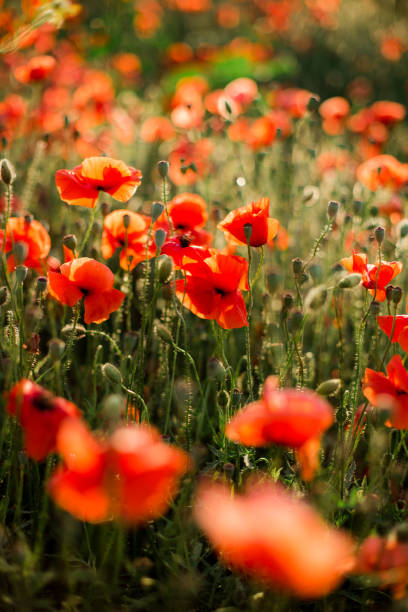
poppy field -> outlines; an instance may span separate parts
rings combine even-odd
[[[408,127],[406,115],[408,88],[408,4],[395,0],[0,0],[0,611],[62,611],[325,612],[408,610]]]

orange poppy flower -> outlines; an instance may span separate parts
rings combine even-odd
[[[276,122],[274,121],[273,116],[266,115],[257,119],[249,125],[247,135],[246,142],[251,149],[256,150],[270,146],[274,141],[276,136],[277,128]]]
[[[64,461],[64,465],[56,470],[48,482],[48,491],[58,505],[81,520],[97,523],[115,518],[127,524],[136,525],[158,517],[166,511],[172,498],[176,494],[179,479],[189,468],[189,456],[183,451],[164,443],[156,429],[144,425],[122,426],[115,430],[109,439],[101,440],[94,437],[81,422],[70,420],[64,423],[59,432],[57,441],[58,449]]]
[[[172,139],[175,135],[175,130],[169,118],[157,116],[158,117],[151,117],[145,120],[141,127],[141,131],[140,136],[142,140],[149,143],[159,141],[166,141]]]
[[[345,127],[345,120],[350,111],[350,106],[347,100],[342,97],[334,97],[326,100],[319,106],[319,112],[323,120],[323,129],[327,134],[334,135],[343,134]]]
[[[114,255],[116,249],[120,248],[120,267],[126,270],[131,270],[141,261],[154,256],[156,253],[156,248],[153,241],[147,247],[148,233],[148,229],[151,223],[151,218],[125,209],[120,209],[112,212],[105,216],[102,238],[101,249],[102,256],[107,260]],[[129,219],[129,226],[126,230],[123,220],[125,214]]]
[[[227,437],[235,442],[251,446],[265,446],[269,444],[277,444],[296,449],[302,469],[302,475],[305,480],[311,480],[318,467],[318,455],[320,447],[320,439],[323,432],[330,427],[333,422],[333,412],[330,404],[316,394],[308,390],[287,389],[277,390],[277,377],[271,376],[265,380],[262,400],[251,403],[238,412],[227,425],[226,432]]]
[[[381,581],[381,588],[391,588],[394,599],[402,599],[406,594],[406,588],[408,584],[408,544],[405,542],[399,542],[395,533],[385,538],[374,536],[370,536],[364,540],[360,547],[355,568],[354,573],[359,574],[367,574]]]
[[[47,231],[41,223],[28,217],[10,217],[7,222],[5,246],[4,246],[7,257],[8,270],[11,271],[15,269],[14,255],[12,253],[15,244],[21,242],[27,247],[27,256],[23,263],[26,267],[31,268],[39,272],[44,271],[46,267],[45,262],[51,247],[51,242],[50,237]],[[3,248],[4,230],[0,230],[0,250]]]
[[[213,143],[208,138],[204,138],[194,143],[185,139],[181,140],[169,156],[170,167],[169,170],[169,178],[177,185],[192,185],[201,177],[205,175],[209,168],[209,157],[213,147]]]
[[[255,81],[249,78],[242,77],[232,80],[225,88],[225,95],[231,98],[242,107],[245,109],[255,100],[258,94],[258,87]]]
[[[379,187],[387,187],[391,189],[398,189],[408,182],[408,164],[404,164],[400,162],[394,157],[390,155],[379,155],[369,159],[361,164],[357,169],[357,179],[372,191],[376,191]]]
[[[62,423],[67,417],[80,417],[80,410],[72,403],[63,398],[57,397],[42,387],[27,379],[23,379],[15,384],[8,395],[6,407],[7,412],[18,419],[24,431],[25,449],[28,456],[38,461],[42,460],[49,454],[56,450],[57,434]]]
[[[352,570],[354,565],[354,546],[351,538],[328,525],[313,508],[284,489],[281,485],[268,481],[262,481],[247,487],[245,494],[232,496],[230,486],[205,481],[198,489],[194,506],[195,519],[210,541],[224,564],[264,584],[290,593],[301,598],[315,598],[327,595],[339,585],[344,575]]]
[[[77,258],[61,265],[59,273],[51,270],[48,273],[48,289],[50,294],[61,303],[70,306],[74,305],[84,298],[85,313],[84,318],[85,323],[100,323],[108,319],[111,313],[117,310],[121,305],[125,296],[123,292],[113,288],[114,276],[111,270],[103,264],[87,257]]]
[[[127,202],[134,194],[141,181],[142,176],[141,171],[127,165],[122,161],[103,156],[88,158],[72,170],[57,170],[55,178],[58,191],[61,199],[71,205],[79,205],[94,208],[100,191],[108,193],[115,199],[121,202]]]
[[[405,41],[395,36],[391,35],[386,35],[381,42],[381,53],[388,61],[398,62],[402,55],[406,49],[406,45]]]
[[[394,261],[390,262],[381,261],[380,265],[376,264],[368,264],[367,255],[363,253],[358,253],[353,250],[352,256],[343,259],[339,262],[346,268],[348,272],[355,273],[360,273],[362,276],[362,284],[377,301],[381,302],[386,299],[386,293],[385,288],[401,271],[403,266],[402,263]]]
[[[15,79],[23,84],[31,83],[43,80],[49,75],[56,65],[56,60],[52,56],[46,55],[40,55],[42,56],[37,56],[30,59],[27,64],[17,67],[14,72]]]
[[[230,235],[242,245],[246,245],[247,243],[244,230],[244,226],[248,224],[252,226],[252,234],[249,242],[250,246],[261,246],[271,241],[277,234],[279,227],[279,221],[269,217],[269,198],[264,198],[231,211],[227,216],[217,227],[223,231]]]
[[[186,260],[181,267],[186,273],[186,278],[176,280],[176,295],[183,305],[194,313],[198,317],[215,321],[225,329],[239,328],[248,325],[246,307],[241,290],[248,290],[248,283],[247,279],[248,267],[247,261],[243,257],[222,254],[214,249],[210,249],[210,257],[197,261]]]
[[[395,317],[391,315],[382,315],[377,317],[377,322],[384,333],[390,338],[392,333],[391,343],[398,342],[404,351],[408,352],[408,315],[398,315]],[[395,326],[394,323],[394,318],[395,320]],[[393,327],[394,329],[392,334]]]
[[[386,408],[390,410],[390,418],[386,424],[397,429],[408,429],[408,374],[399,355],[394,355],[386,367],[387,375],[368,368],[366,369],[362,383],[363,394],[374,407],[381,408]]]
[[[406,112],[405,107],[401,104],[395,102],[383,100],[384,101],[378,101],[371,105],[370,109],[374,117],[374,120],[382,123],[386,125],[393,125],[396,123],[400,122],[405,118]]]

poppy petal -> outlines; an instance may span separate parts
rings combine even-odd
[[[49,271],[48,274],[48,290],[51,296],[58,300],[61,303],[73,307],[84,295],[78,287],[59,272]]]
[[[118,309],[121,305],[124,299],[125,295],[123,292],[116,289],[112,289],[103,293],[93,292],[87,295],[84,300],[85,309],[84,318],[85,323],[101,323],[109,318],[110,314]]]

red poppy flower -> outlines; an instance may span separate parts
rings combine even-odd
[[[62,304],[73,306],[84,297],[85,314],[84,319],[85,323],[100,323],[108,319],[111,313],[117,310],[122,303],[125,296],[123,292],[113,288],[114,276],[111,270],[103,264],[87,257],[84,257],[67,262],[60,266],[60,272],[48,271],[48,285],[49,293]]]
[[[153,240],[147,247],[148,235],[148,230],[151,223],[151,218],[125,209],[120,209],[112,212],[105,216],[102,238],[101,249],[102,256],[106,259],[112,257],[117,249],[120,248],[120,266],[126,270],[132,270],[139,262],[151,257],[155,256],[157,250]],[[129,219],[129,226],[126,230],[123,220],[125,214]]]
[[[339,585],[344,575],[352,570],[354,565],[354,547],[351,538],[326,524],[312,507],[288,492],[280,485],[267,481],[250,485],[243,495],[232,495],[230,487],[221,484],[206,482],[199,487],[194,506],[195,519],[210,541],[223,563],[268,586],[283,590],[301,598],[315,598],[327,595]]]
[[[158,117],[151,117],[145,120],[141,127],[140,138],[146,142],[167,141],[171,139],[175,136],[175,130],[169,118],[157,116]]]
[[[297,450],[298,458],[302,467],[302,475],[306,481],[312,479],[318,466],[318,455],[320,447],[320,439],[323,432],[330,427],[333,422],[333,412],[330,404],[318,395],[308,390],[285,389],[277,390],[277,377],[270,376],[266,380],[264,385],[263,398],[246,406],[233,417],[227,426],[226,431],[227,437],[235,442],[251,446],[265,446],[269,444],[275,444],[284,445]]]
[[[367,263],[367,255],[363,253],[357,253],[353,250],[353,255],[343,259],[339,262],[350,272],[362,274],[362,285],[369,290],[369,293],[374,296],[377,301],[381,302],[386,299],[385,287],[390,283],[392,279],[400,273],[402,269],[402,263],[394,261],[390,262],[381,261],[380,265]]]
[[[369,159],[361,164],[357,170],[357,179],[372,191],[376,191],[379,187],[387,187],[391,189],[400,189],[408,180],[408,164],[404,164],[400,162],[394,157],[390,155],[379,155]]]
[[[326,100],[320,105],[319,112],[323,119],[323,129],[327,134],[334,135],[343,134],[345,127],[345,120],[350,111],[350,106],[347,100],[342,97],[334,97]]]
[[[246,245],[247,241],[245,235],[244,226],[248,224],[252,226],[252,232],[250,240],[250,246],[260,246],[265,244],[272,240],[277,234],[279,227],[279,221],[269,217],[269,198],[262,198],[262,199],[231,211],[227,216],[217,227],[230,235],[242,245]]]
[[[395,599],[402,599],[406,594],[406,588],[408,584],[408,544],[405,542],[399,542],[395,533],[385,538],[374,536],[370,536],[363,541],[359,550],[354,574],[366,574],[380,580],[381,584],[381,588],[391,588]]]
[[[80,411],[74,404],[62,398],[53,396],[49,391],[27,379],[23,379],[15,384],[8,395],[6,409],[8,413],[18,419],[24,431],[25,443],[25,449],[28,456],[38,461],[43,460],[49,453],[56,451],[56,444],[57,434],[62,423],[67,417],[80,417]]]
[[[56,60],[52,56],[46,55],[42,55],[31,58],[26,65],[19,66],[15,69],[14,74],[16,80],[22,83],[31,83],[43,80],[49,75],[56,65]]]
[[[246,137],[246,142],[251,149],[256,150],[270,146],[275,140],[277,129],[277,125],[273,117],[273,116],[266,115],[257,119],[249,125]]]
[[[186,262],[181,266],[186,273],[186,278],[176,280],[176,295],[183,305],[200,318],[215,320],[222,327],[226,329],[239,328],[248,325],[246,307],[241,290],[248,290],[247,274],[248,270],[248,263],[244,258],[236,256],[222,254],[210,248],[210,256],[200,261]]]
[[[57,189],[62,200],[71,205],[79,205],[94,208],[100,191],[108,193],[115,199],[121,202],[126,202],[133,196],[141,181],[142,175],[140,170],[127,166],[124,162],[107,157],[89,157],[72,170],[58,170],[55,177]]]
[[[145,425],[123,426],[115,430],[109,439],[99,440],[92,435],[82,423],[70,420],[65,422],[58,435],[58,449],[64,459],[64,466],[57,469],[48,482],[48,490],[56,503],[79,519],[91,522],[99,522],[116,518],[128,524],[139,524],[163,515],[177,490],[180,477],[186,472],[189,466],[189,458],[185,452],[164,443],[156,429]]]
[[[408,429],[408,374],[399,355],[394,355],[386,367],[387,375],[368,368],[366,369],[362,383],[363,394],[374,407],[390,409],[390,418],[386,424],[397,429]]]
[[[377,322],[384,333],[390,338],[392,333],[391,343],[398,342],[404,351],[408,352],[408,315],[398,315],[395,317],[391,315],[383,315],[381,316],[377,316]],[[395,326],[394,323],[394,318],[395,320]],[[393,327],[394,329],[392,334]]]
[[[384,101],[378,101],[373,104],[370,109],[373,114],[375,122],[376,120],[386,125],[392,125],[396,123],[400,122],[405,118],[406,112],[405,107],[401,104],[395,102],[383,100]]]
[[[36,220],[32,220],[28,217],[9,217],[7,224],[6,233],[5,252],[7,256],[7,261],[9,272],[15,269],[14,255],[12,253],[15,244],[21,242],[27,247],[27,255],[23,263],[26,267],[31,268],[39,272],[43,272],[46,268],[46,259],[51,247],[51,242],[49,234],[42,224]],[[0,230],[0,250],[3,248],[4,230]]]

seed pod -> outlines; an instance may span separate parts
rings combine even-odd
[[[339,203],[336,201],[329,201],[327,209],[327,213],[329,220],[333,220],[336,216],[338,212],[339,207]]]
[[[155,235],[155,243],[158,250],[160,251],[160,250],[164,243],[166,238],[166,232],[161,228],[160,228],[156,230]]]
[[[381,245],[384,239],[385,233],[385,231],[383,227],[379,226],[375,229],[374,235],[375,235],[376,242],[377,240],[378,245]]]
[[[401,301],[402,295],[402,291],[401,287],[397,286],[392,288],[391,298],[395,305],[396,304],[397,305]]]
[[[294,304],[294,298],[292,294],[288,293],[284,294],[282,302],[282,309],[285,310],[290,310]]]
[[[157,163],[157,166],[159,174],[162,178],[166,178],[168,174],[169,168],[169,162],[165,160],[162,160]]]
[[[103,375],[107,378],[107,380],[113,384],[121,384],[122,382],[122,377],[120,372],[119,369],[112,364],[110,363],[105,363],[102,367],[102,371]]]
[[[76,251],[77,247],[77,239],[75,235],[73,234],[68,234],[63,237],[63,243],[66,247],[72,251]]]
[[[162,203],[158,202],[154,202],[152,205],[151,212],[151,216],[153,224],[160,216],[163,212],[164,210],[164,206]]]
[[[245,237],[248,244],[249,244],[251,239],[252,233],[252,224],[250,223],[245,223],[243,228]]]
[[[302,270],[303,265],[303,261],[299,258],[298,257],[292,260],[292,267],[294,275],[296,276],[300,274]]]
[[[124,214],[122,220],[123,220],[123,224],[125,229],[128,229],[130,225],[131,219],[129,214]]]

